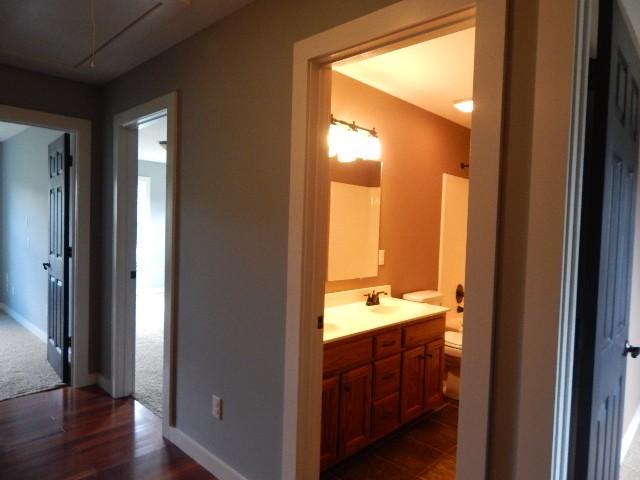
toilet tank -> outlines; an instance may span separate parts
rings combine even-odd
[[[434,305],[442,305],[442,301],[444,296],[441,292],[433,290],[422,290],[420,291],[407,293],[403,295],[403,299],[410,301],[421,303],[426,303]]]

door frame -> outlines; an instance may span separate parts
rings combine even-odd
[[[4,105],[0,104],[0,121],[15,123],[50,129],[72,134],[72,148],[74,160],[71,169],[73,177],[70,194],[73,202],[70,221],[71,235],[73,250],[71,270],[70,307],[70,316],[72,328],[71,386],[78,388],[95,383],[95,375],[90,371],[89,351],[91,272],[91,184],[92,150],[92,124],[90,120]]]
[[[465,354],[462,366],[462,409],[459,423],[458,478],[477,478],[479,472],[486,472],[490,405],[492,347],[501,152],[507,12],[507,0],[482,0],[476,5],[466,0],[405,0],[295,43],[293,57],[293,74],[287,292],[282,471],[282,479],[317,478],[319,464],[322,361],[322,330],[317,327],[317,319],[323,312],[326,269],[328,198],[328,165],[322,161],[328,122],[330,107],[330,75],[327,64],[390,45],[395,49],[402,42],[429,38],[437,28],[438,35],[461,22],[474,22],[477,29],[474,88],[474,100],[483,107],[474,111],[471,138],[471,170],[468,238],[476,253],[467,259],[467,310],[475,316],[474,321],[465,323]]]
[[[130,307],[131,291],[129,277],[130,269],[127,259],[135,258],[135,242],[131,242],[132,236],[129,214],[131,198],[130,191],[130,166],[139,159],[132,157],[129,141],[138,134],[131,135],[131,127],[162,112],[167,114],[167,172],[165,244],[165,300],[164,323],[163,388],[163,435],[167,435],[170,428],[175,426],[176,309],[177,275],[177,242],[178,134],[178,92],[172,92],[115,115],[113,126],[114,195],[113,226],[112,315],[111,377],[110,394],[116,398],[132,395],[134,389],[135,357],[135,313]]]

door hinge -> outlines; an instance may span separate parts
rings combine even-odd
[[[71,256],[72,258],[72,248],[73,247],[70,246],[66,247],[66,256],[70,258]]]
[[[68,168],[71,168],[73,165],[73,156],[71,155],[67,155],[66,163]]]
[[[323,315],[319,315],[317,321],[317,328],[319,329],[323,329],[324,327],[324,317]]]
[[[70,335],[68,338],[67,336],[65,348],[71,348],[72,346],[72,338]]]

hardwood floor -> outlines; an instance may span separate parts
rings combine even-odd
[[[455,480],[455,458],[457,442],[458,403],[452,401],[440,409],[400,430],[392,435],[383,439],[352,458],[322,474],[322,480]]]
[[[162,438],[161,420],[140,404],[130,399],[114,400],[96,386],[83,389],[60,389],[0,402],[0,480],[115,479],[164,479],[215,480],[215,478],[176,447]]]

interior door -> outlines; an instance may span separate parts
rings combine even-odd
[[[69,382],[70,368],[70,355],[71,337],[69,317],[69,259],[71,254],[69,239],[69,172],[72,160],[70,149],[70,134],[64,134],[48,146],[49,202],[49,253],[48,262],[43,265],[48,273],[48,326],[47,359],[61,379],[65,382]]]
[[[577,378],[579,383],[576,394],[580,399],[577,414],[575,478],[614,480],[618,478],[626,362],[626,345],[628,332],[637,162],[638,158],[638,113],[640,66],[632,38],[617,2],[601,2],[598,55],[592,66],[588,119],[587,156],[585,161],[578,312],[578,352],[582,354]]]

